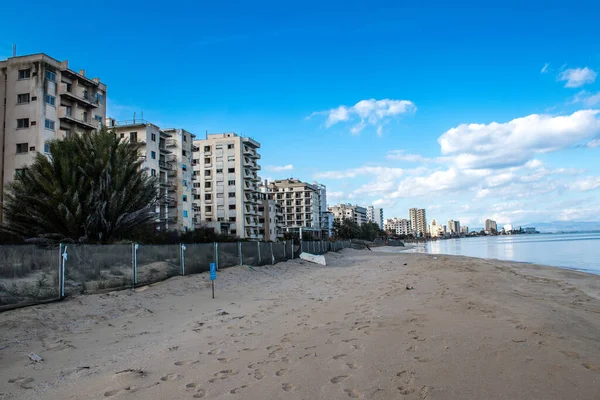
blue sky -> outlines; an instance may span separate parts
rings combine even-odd
[[[433,2],[409,7],[398,2],[209,2],[158,3],[104,1],[68,16],[61,7],[35,0],[27,4],[27,29],[23,29],[23,6],[14,1],[3,5],[3,23],[0,27],[0,59],[11,55],[11,45],[16,42],[18,54],[44,52],[107,83],[109,116],[129,120],[134,112],[163,127],[182,127],[201,137],[207,132],[235,131],[262,142],[262,178],[292,177],[327,184],[330,204],[340,201],[383,206],[385,217],[407,217],[409,207],[426,207],[429,220],[457,219],[473,227],[481,227],[486,217],[513,224],[558,220],[600,220],[600,139],[600,77],[600,47],[597,17],[600,6],[593,3],[538,2],[502,2],[502,7],[482,8],[476,3],[453,3],[452,7]],[[48,30],[48,25],[65,19],[78,30]]]

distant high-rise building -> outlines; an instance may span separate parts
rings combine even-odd
[[[369,222],[373,222],[377,224],[383,231],[384,227],[383,208],[378,208],[371,205],[367,207],[367,219]]]
[[[486,219],[485,222],[485,232],[488,233],[496,233],[497,231],[497,225],[496,221],[490,219]]]
[[[469,231],[469,230],[468,226],[461,226],[460,229],[460,233],[466,235],[468,235]]]
[[[409,220],[405,219],[397,218],[392,218],[390,219],[386,219],[384,225],[384,229],[386,232],[393,233],[399,235],[407,235],[412,233],[411,225]]]
[[[411,208],[409,211],[409,216],[413,233],[417,237],[425,237],[427,233],[427,226],[426,213],[425,209]]]
[[[459,221],[449,220],[448,223],[447,228],[448,226],[448,231],[451,235],[456,234],[456,235],[460,234],[460,223]]]
[[[435,219],[431,221],[431,223],[429,231],[431,237],[441,237],[445,236],[446,230],[444,225],[438,225]]]
[[[361,225],[367,221],[367,209],[364,207],[358,205],[346,204],[342,204],[344,203],[328,207],[328,210],[333,213],[334,219],[339,222],[345,219],[350,219],[354,221],[359,225]]]

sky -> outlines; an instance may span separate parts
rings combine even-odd
[[[0,60],[11,55],[14,42],[19,55],[42,52],[60,60],[69,60],[70,69],[85,69],[88,76],[99,77],[107,86],[108,116],[121,120],[141,117],[162,127],[182,127],[202,138],[208,133],[235,132],[261,142],[262,179],[296,178],[326,184],[329,205],[342,202],[383,207],[385,218],[408,217],[409,207],[426,208],[428,221],[460,220],[463,226],[482,227],[486,218],[517,225],[557,220],[600,221],[600,36],[597,18],[600,5],[593,2],[496,2],[497,6],[481,7],[481,2],[453,2],[451,6],[429,1],[409,6],[396,1],[292,2],[172,2],[164,3],[100,1],[72,15],[50,3],[32,0],[27,7],[27,29],[23,28],[23,8],[19,2],[4,3],[0,37]],[[64,19],[69,27],[47,30]]]

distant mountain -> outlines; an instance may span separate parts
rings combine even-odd
[[[600,231],[600,222],[588,222],[566,221],[554,221],[552,222],[539,222],[522,225],[520,226],[525,227],[534,227],[542,233],[572,232],[579,231]]]

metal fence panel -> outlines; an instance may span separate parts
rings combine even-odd
[[[210,263],[215,262],[214,243],[201,243],[197,244],[186,244],[185,257],[185,274],[193,274],[210,271]]]
[[[243,265],[256,266],[260,265],[259,262],[259,256],[257,242],[242,242],[242,253]]]
[[[266,242],[259,242],[260,250],[260,265],[271,265],[272,263],[272,255],[270,245],[270,243]]]
[[[239,265],[239,261],[238,242],[224,242],[222,243],[218,243],[218,268],[224,268]]]
[[[33,245],[10,246],[0,246],[0,309],[55,299],[59,297],[58,281],[59,261],[59,252],[58,247],[40,247]]]
[[[278,262],[282,262],[286,261],[287,257],[286,256],[285,249],[286,243],[284,242],[282,243],[272,243],[273,253],[275,260],[276,264]]]
[[[161,281],[173,276],[181,274],[180,245],[140,245],[137,254],[137,265],[138,285],[143,285]]]
[[[62,246],[67,253],[67,258],[65,266],[65,296],[102,291],[106,289],[114,289],[132,287],[133,283],[132,256],[132,244],[102,245],[72,244],[67,244]]]

